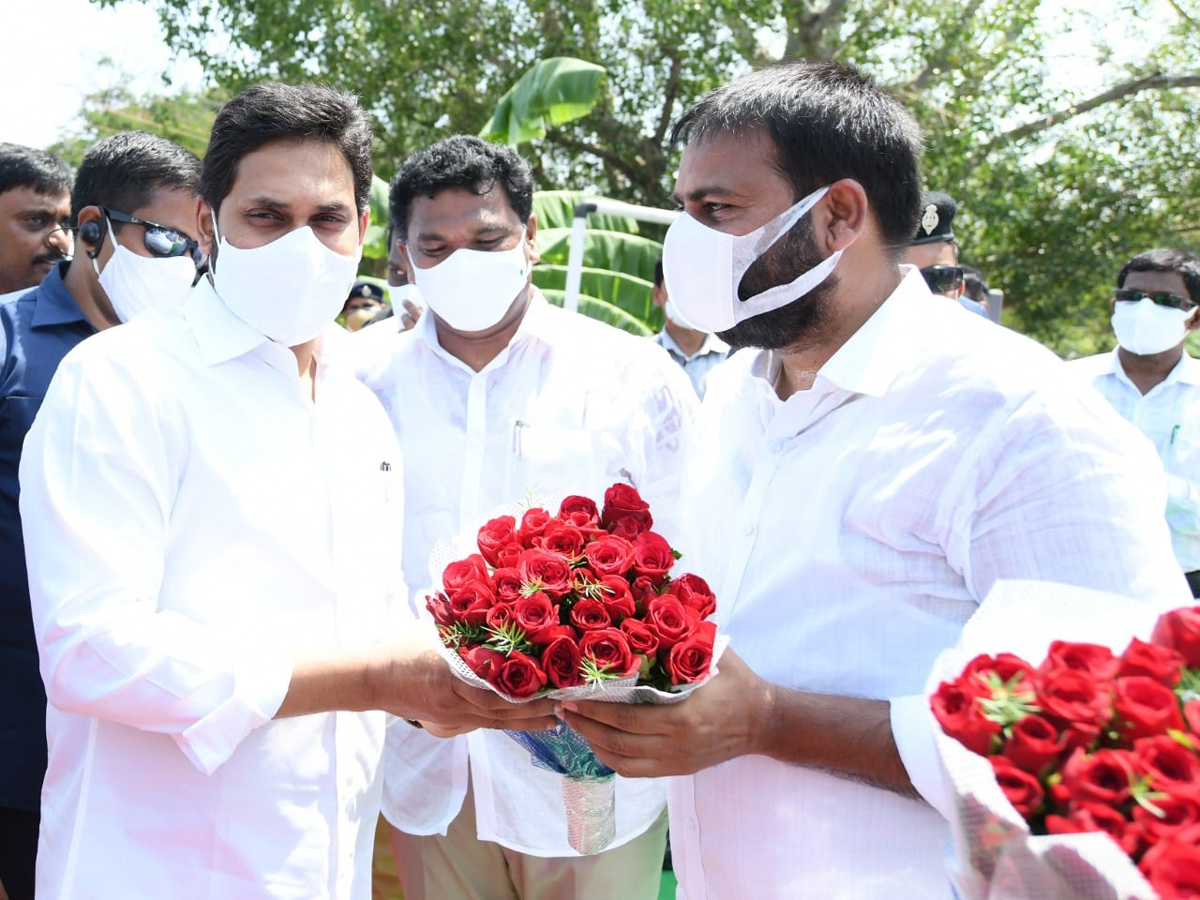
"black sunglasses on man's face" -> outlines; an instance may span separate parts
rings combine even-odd
[[[1114,300],[1120,302],[1139,302],[1144,299],[1148,299],[1158,305],[1186,311],[1192,309],[1196,304],[1191,300],[1169,292],[1148,292],[1135,289],[1120,288],[1114,292]]]
[[[198,242],[176,229],[151,222],[119,211],[101,208],[105,215],[112,220],[121,223],[138,225],[144,228],[144,246],[155,258],[172,258],[189,254],[198,267],[203,260],[203,255],[200,251]]]
[[[920,269],[921,274],[926,282],[931,292],[938,294],[958,293],[963,285],[964,274],[962,268],[957,266],[937,265]]]

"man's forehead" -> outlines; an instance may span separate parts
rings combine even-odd
[[[699,137],[688,144],[682,155],[674,193],[677,200],[699,200],[706,196],[718,194],[739,195],[748,193],[765,179],[782,179],[777,167],[776,145],[763,128],[755,127],[733,131],[725,131]]]
[[[355,207],[355,185],[353,172],[348,161],[334,143],[314,139],[272,141],[248,153],[240,159],[230,193],[263,205],[283,208],[298,205],[318,205],[333,208]]]
[[[490,231],[507,231],[520,226],[519,219],[503,187],[494,184],[487,192],[479,193],[460,187],[445,188],[432,196],[421,195],[413,199],[410,212],[410,230],[419,235],[440,232],[447,229],[468,229],[475,233]]]
[[[1127,273],[1123,287],[1150,291],[1165,291],[1188,296],[1186,284],[1181,273],[1173,271],[1161,271],[1150,270]]]
[[[0,194],[0,203],[8,210],[19,210],[23,212],[38,211],[59,212],[65,208],[69,210],[70,204],[70,194],[65,192],[57,193],[43,193],[30,186],[18,186]]]

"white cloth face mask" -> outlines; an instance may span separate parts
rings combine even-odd
[[[421,293],[415,284],[408,283],[403,285],[388,288],[388,294],[394,310],[399,314],[403,311],[403,305],[406,301],[418,306],[422,305]]]
[[[828,192],[827,186],[811,193],[759,228],[745,235],[736,236],[709,228],[686,213],[679,216],[668,230],[664,243],[663,257],[664,275],[669,297],[695,331],[720,332],[730,329],[742,320],[783,307],[804,296],[824,281],[834,269],[842,254],[840,250],[788,283],[772,287],[743,301],[738,299],[737,290],[747,270],[808,212]]]
[[[261,247],[245,249],[235,247],[219,234],[214,213],[214,233],[219,241],[219,251],[209,265],[215,291],[230,311],[253,329],[271,340],[290,347],[305,343],[319,335],[341,311],[356,277],[361,253],[361,244],[354,255],[345,256],[327,247],[309,226],[299,227]]]
[[[704,330],[695,326],[680,312],[672,299],[669,296],[664,305],[664,312],[667,318],[678,326],[695,331],[700,331]]]
[[[414,282],[428,308],[455,330],[465,332],[483,331],[497,324],[528,283],[530,266],[525,254],[525,242],[523,238],[514,248],[500,251],[484,251],[462,248],[456,250],[438,264],[428,268],[419,268],[409,255]]]
[[[1190,312],[1157,304],[1147,298],[1136,302],[1116,301],[1111,321],[1119,345],[1127,351],[1136,355],[1151,355],[1169,350],[1183,341],[1186,336],[1185,322]]]
[[[99,282],[120,321],[124,324],[148,309],[180,306],[189,295],[196,277],[196,266],[190,255],[166,258],[145,257],[135,253],[117,241],[111,222],[106,217],[113,253],[101,271],[95,258],[91,259],[93,269],[97,272]]]

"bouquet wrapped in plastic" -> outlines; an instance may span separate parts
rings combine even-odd
[[[1140,612],[1110,595],[1091,593],[1066,631],[1091,632],[1074,640],[1042,640],[1046,630],[1029,625],[1038,615],[1018,616],[1027,636],[1009,642],[1016,653],[999,650],[993,634],[991,650],[965,658],[964,650],[947,651],[935,667],[936,688],[930,698],[932,713],[942,729],[936,738],[952,797],[952,824],[956,849],[951,875],[958,895],[969,900],[1012,900],[1043,897],[1058,900],[1147,900],[1200,896],[1200,608],[1189,607],[1166,613],[1150,628],[1137,623]],[[1037,585],[1036,591],[1052,595],[1056,586]]]
[[[442,574],[443,590],[425,599],[454,673],[475,686],[490,688],[515,703],[538,697],[656,703],[675,703],[710,677],[725,641],[718,641],[715,624],[707,618],[716,611],[716,599],[704,580],[693,574],[670,575],[679,554],[653,529],[653,518],[647,504],[631,486],[616,483],[606,491],[602,509],[589,497],[571,496],[562,501],[555,516],[539,506],[526,509],[520,517],[505,514],[487,521],[477,533],[478,552],[446,565]],[[570,845],[583,855],[602,851],[615,836],[614,772],[600,761],[581,736],[561,722],[553,732],[506,732],[530,751],[532,763],[562,776]]]

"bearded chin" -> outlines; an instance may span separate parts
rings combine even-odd
[[[779,308],[743,320],[730,329],[720,332],[718,336],[733,347],[780,350],[801,342],[822,331],[830,317],[831,299],[837,287],[836,276],[832,275],[804,295]],[[739,302],[781,284],[790,283],[825,260],[817,249],[810,221],[804,220],[792,229],[748,269],[738,289]]]

